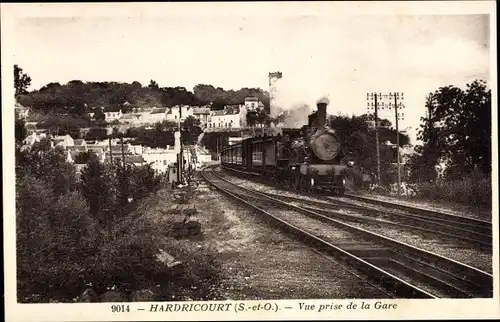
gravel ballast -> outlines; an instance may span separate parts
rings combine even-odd
[[[212,242],[218,250],[223,264],[223,279],[219,289],[220,299],[244,300],[269,299],[302,299],[325,298],[388,298],[388,295],[352,273],[350,268],[344,264],[326,257],[283,234],[280,230],[272,228],[252,211],[228,197],[216,191],[207,189],[204,193],[198,193],[193,201],[196,205],[204,228],[204,242]]]

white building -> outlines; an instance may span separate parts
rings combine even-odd
[[[167,119],[167,114],[169,111],[169,109],[164,107],[162,108],[155,108],[150,112],[149,117],[149,121],[152,123],[156,123],[161,122]]]
[[[74,146],[74,142],[73,138],[69,135],[65,135],[63,136],[55,136],[52,141],[55,147],[56,146],[60,146],[64,148],[65,149],[69,146]]]
[[[138,114],[127,114],[129,113],[125,114],[118,120],[121,124],[138,125],[142,123],[142,115]]]
[[[29,108],[27,107],[22,106],[18,104],[16,104],[15,109],[15,114],[17,118],[21,119],[25,119],[28,117],[29,113]]]
[[[208,106],[205,106],[201,107],[194,107],[193,110],[193,117],[199,120],[202,127],[206,127],[209,121],[210,115],[211,112],[209,107]]]
[[[247,111],[245,105],[235,105],[233,106],[227,106],[222,110],[212,111],[208,127],[211,128],[237,128],[246,126],[246,115]]]
[[[122,111],[120,109],[118,112],[114,111],[115,112],[104,112],[105,116],[105,121],[107,122],[111,122],[120,119],[123,115]]]
[[[244,101],[244,105],[247,111],[253,111],[257,110],[262,109],[264,108],[264,104],[256,97],[246,97]]]
[[[170,121],[173,121],[178,122],[179,120],[179,106],[175,106],[171,108],[168,110],[166,119]],[[185,120],[188,116],[193,116],[194,108],[190,106],[186,105],[181,106],[182,113],[181,122]]]
[[[23,144],[31,147],[32,146],[36,143],[41,141],[42,139],[47,137],[46,133],[41,133],[39,134],[35,132],[32,132],[31,134],[26,137],[23,141]]]
[[[147,147],[143,150],[142,156],[147,164],[151,164],[151,167],[161,173],[167,172],[169,165],[177,162],[177,154],[173,146],[169,146],[165,149],[160,149],[158,148],[154,149]]]

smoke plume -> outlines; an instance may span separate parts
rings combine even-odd
[[[328,97],[324,96],[322,97],[321,98],[317,100],[316,104],[320,104],[323,103],[328,105],[330,103],[330,99],[329,101]]]
[[[308,115],[312,113],[312,110],[309,105],[305,104],[293,104],[290,108],[286,110],[282,110],[277,118],[276,123],[280,126],[288,128],[299,128],[307,124],[308,120]]]

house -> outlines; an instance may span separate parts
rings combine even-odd
[[[121,108],[118,112],[114,111],[110,111],[104,112],[105,116],[105,121],[109,123],[110,122],[120,119],[123,115],[122,110],[121,112]]]
[[[134,145],[130,144],[129,147],[129,151],[133,154],[143,154],[144,149],[142,145]]]
[[[125,155],[125,163],[128,164],[132,164],[136,166],[141,166],[145,164],[146,163],[144,158],[140,155]]]
[[[150,112],[149,119],[150,121],[154,123],[161,122],[167,119],[167,114],[169,111],[169,109],[165,107],[161,108],[152,108],[154,109]]]
[[[75,145],[73,146],[67,146],[66,149],[67,151],[74,152],[77,154],[82,152],[86,152],[88,151],[87,146],[79,146]]]
[[[197,163],[200,164],[204,164],[210,162],[212,159],[210,152],[198,145],[197,145],[195,146],[194,147],[194,151],[196,155]]]
[[[211,128],[237,128],[246,126],[246,115],[247,111],[244,105],[229,105],[225,106],[223,110],[212,111],[208,127]]]
[[[200,125],[203,127],[207,126],[209,120],[210,114],[210,108],[206,106],[202,107],[194,107],[193,110],[193,117],[199,120],[200,121]]]
[[[39,122],[25,122],[25,126],[27,133],[31,134],[31,133],[35,132],[39,133],[41,129],[37,129],[37,123]],[[45,129],[42,130],[44,131],[48,131]]]
[[[87,144],[87,151],[91,153],[93,153],[98,156],[99,160],[105,161],[105,152],[108,151],[108,146],[104,145],[91,144]]]
[[[69,146],[74,146],[74,142],[73,138],[69,135],[66,135],[62,136],[55,136],[52,140],[54,146],[60,146],[64,148],[65,149]]]
[[[15,109],[15,114],[16,118],[21,119],[25,119],[28,117],[29,113],[29,108],[16,104]]]
[[[128,144],[123,144],[123,150],[121,144],[112,144],[111,147],[106,150],[106,158],[109,158],[111,152],[111,156],[113,157],[122,156],[122,154],[131,154],[131,152]]]
[[[140,114],[124,114],[118,121],[122,124],[128,124],[135,125],[140,124],[142,119],[142,115]]]
[[[170,109],[167,113],[167,115],[166,119],[170,121],[173,121],[178,122],[179,120],[179,107],[178,105],[171,108]],[[188,116],[193,116],[193,107],[186,105],[182,105],[181,109],[182,113],[181,122],[185,120]]]
[[[167,149],[158,149],[160,148],[153,149],[148,147],[144,149],[142,156],[147,164],[150,164],[152,168],[160,173],[166,173],[168,169],[168,166],[176,162],[177,162],[177,152],[173,146],[167,146]]]
[[[254,111],[258,109],[263,109],[264,107],[263,103],[256,97],[246,97],[244,100],[244,105],[248,112],[249,111]]]
[[[74,139],[74,146],[78,146],[85,147],[86,149],[87,143],[84,139]]]
[[[79,129],[79,133],[81,137],[85,137],[90,131],[91,128],[89,127],[84,127],[86,128],[81,128]]]
[[[123,151],[121,144],[112,144],[110,150],[109,148],[105,150],[103,158],[104,158],[104,162],[110,162],[112,157],[114,163],[116,159],[117,160],[122,160],[125,156],[125,162],[128,163],[133,164],[137,166],[145,164],[146,162],[140,154],[133,154],[134,150],[132,149],[132,145],[128,144],[123,144]]]
[[[29,146],[33,146],[33,144],[34,144],[41,141],[42,139],[47,137],[46,133],[38,133],[34,132],[29,135],[23,140],[23,144]]]

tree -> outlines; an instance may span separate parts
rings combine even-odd
[[[131,166],[128,164],[124,166],[116,167],[117,188],[118,195],[117,196],[117,200],[120,207],[125,207],[128,203],[128,199],[131,194],[131,184],[130,180],[131,174]],[[121,213],[125,213],[124,211]]]
[[[369,129],[367,124],[368,118],[366,115],[349,117],[340,115],[330,117],[328,121],[332,129],[334,129],[340,142],[342,153],[351,160],[365,173],[370,173],[375,174],[377,170],[376,141],[373,131]],[[379,146],[380,157],[381,179],[382,184],[390,183],[395,181],[396,175],[395,168],[391,165],[394,161],[394,149],[388,146],[381,144]],[[397,131],[381,128],[379,131],[380,142],[389,141],[396,144]],[[401,146],[409,142],[409,138],[405,135],[399,133]]]
[[[154,80],[150,80],[150,84],[147,86],[150,88],[157,89],[159,88],[158,83]]]
[[[426,102],[427,116],[423,118],[418,138],[423,141],[423,145],[418,147],[417,151],[422,157],[413,159],[412,170],[416,173],[427,173],[424,178],[432,180],[435,176],[434,166],[442,159],[446,165],[445,175],[449,178],[458,178],[477,169],[488,175],[491,171],[491,90],[487,90],[485,82],[477,80],[467,85],[465,91],[455,86],[442,87],[429,95]]]
[[[160,184],[161,182],[160,177],[156,175],[154,169],[148,164],[143,166],[134,168],[131,169],[130,180],[130,191],[132,191],[134,199],[136,200],[144,197],[148,194],[155,191],[160,188]]]
[[[254,126],[260,124],[265,124],[267,119],[268,119],[268,116],[264,110],[253,110],[255,111],[251,111],[247,112],[246,118],[247,126]]]
[[[94,114],[94,118],[96,121],[101,122],[105,121],[105,115],[101,108],[96,108]]]
[[[77,178],[74,166],[70,164],[66,161],[66,153],[61,147],[51,148],[50,141],[45,139],[34,144],[30,149],[19,151],[16,156],[16,175],[23,176],[28,176],[39,179],[43,179],[50,185],[49,187],[57,194],[61,194],[75,190],[77,185]]]
[[[87,201],[89,206],[90,214],[102,224],[109,228],[114,218],[110,214],[113,209],[114,200],[117,194],[114,192],[113,185],[114,181],[109,169],[106,169],[104,165],[100,164],[99,160],[93,155],[81,173],[81,188],[82,194]]]
[[[31,77],[23,72],[23,71],[17,64],[15,65],[14,66],[14,78],[15,96],[17,97],[18,95],[27,93],[27,89],[31,84]]]
[[[142,88],[142,84],[140,82],[136,81],[134,81],[133,83],[132,81],[132,86],[135,88]]]
[[[101,141],[107,139],[107,130],[104,128],[91,128],[84,138],[87,140],[99,140]]]
[[[15,138],[16,142],[20,143],[25,139],[27,135],[27,131],[25,125],[25,121],[22,119],[16,119],[15,122]]]
[[[81,152],[76,155],[74,161],[77,164],[86,164],[89,162],[92,155],[92,152],[84,151],[85,152]]]
[[[199,136],[203,131],[200,126],[200,121],[192,116],[188,116],[184,121],[182,125],[183,132],[182,133],[182,139],[185,145],[186,144],[191,145],[196,144]]]

